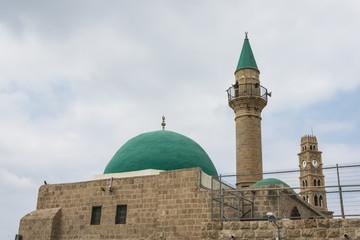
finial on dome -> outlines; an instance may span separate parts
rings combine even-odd
[[[161,127],[162,125],[162,130],[165,130],[166,123],[165,122],[165,116],[162,116],[162,120]]]
[[[245,39],[248,39],[248,32],[245,32]]]

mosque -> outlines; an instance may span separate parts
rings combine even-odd
[[[300,174],[299,179],[301,190],[297,195],[287,184],[278,179],[263,179],[261,135],[261,113],[267,104],[270,93],[260,84],[258,68],[246,33],[235,75],[235,83],[227,90],[229,106],[234,110],[235,116],[236,148],[236,188],[222,182],[213,163],[203,148],[190,138],[175,132],[165,130],[165,120],[163,116],[162,130],[143,133],[128,140],[115,154],[105,168],[103,174],[94,176],[92,180],[72,183],[42,185],[39,190],[36,209],[23,217],[20,221],[19,232],[15,239],[31,240],[48,239],[54,240],[71,239],[204,239],[204,225],[216,222],[262,220],[270,210],[279,218],[298,219],[308,216],[323,218],[331,218],[331,213],[327,208],[321,153],[318,149],[317,137],[308,135],[301,138],[299,161]]]

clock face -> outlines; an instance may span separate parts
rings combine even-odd
[[[319,166],[318,165],[318,161],[314,159],[313,161],[312,159],[312,165],[315,167]]]
[[[302,162],[302,167],[305,168],[306,166],[307,165],[305,160],[303,161]]]

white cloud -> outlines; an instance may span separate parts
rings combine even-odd
[[[32,179],[27,177],[20,177],[13,173],[3,168],[0,168],[0,182],[2,186],[2,188],[15,188],[19,191],[22,189],[30,189],[35,190],[36,186]]]

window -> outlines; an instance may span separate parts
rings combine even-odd
[[[291,214],[290,219],[293,220],[300,219],[301,216],[296,206],[295,206],[292,211]]]
[[[320,178],[318,181],[318,186],[320,186]]]
[[[316,186],[316,179],[314,179],[314,186]]]
[[[314,197],[314,205],[317,206],[318,206],[318,198],[316,194]]]
[[[320,194],[319,201],[320,204],[319,204],[322,208],[324,206],[323,203],[323,198]]]
[[[117,205],[115,220],[115,224],[126,224],[126,217],[127,209],[127,205]]]
[[[101,206],[95,206],[93,207],[92,208],[91,221],[91,225],[100,225],[101,213]]]

